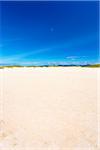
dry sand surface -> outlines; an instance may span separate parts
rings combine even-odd
[[[4,69],[0,69],[0,86],[1,90],[0,95],[0,131],[0,150],[95,150],[99,149],[97,145],[98,141],[97,109],[97,99],[98,95],[97,82],[97,73],[99,69],[95,68],[68,67],[61,67],[55,68],[22,68]]]

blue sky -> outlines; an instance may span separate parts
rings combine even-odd
[[[15,1],[17,2],[12,1],[0,2],[1,8],[1,23],[0,36],[1,34],[0,41],[0,64],[15,64],[30,65],[50,64],[54,63],[61,64],[75,64],[98,63],[99,50],[98,35],[99,26],[99,22],[98,18],[99,16],[98,11],[99,9],[98,2],[94,1],[89,2],[87,1],[80,1],[74,2],[74,1],[52,2],[44,1],[39,2],[31,1]]]

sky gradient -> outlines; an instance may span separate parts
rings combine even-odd
[[[53,2],[55,1],[49,2],[50,1],[45,2],[41,1],[41,2],[37,1],[37,2],[33,1],[27,2],[29,1],[19,1],[14,2],[14,1],[9,2],[0,2],[1,12],[1,17],[0,15],[1,20],[0,35],[0,64],[13,64],[30,65],[53,64],[51,63],[60,64],[77,64],[98,63],[99,61],[99,21],[99,6],[98,2],[94,1],[89,2],[87,1],[80,2],[80,1],[75,2],[73,1]]]

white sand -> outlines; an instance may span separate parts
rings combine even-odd
[[[95,68],[65,67],[57,68],[26,68],[4,69],[0,69],[0,80],[1,88],[0,105],[1,109],[0,118],[0,150],[97,150],[97,138],[98,134],[97,119],[97,72],[99,69]]]

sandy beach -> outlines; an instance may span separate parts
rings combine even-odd
[[[97,68],[68,67],[51,67],[45,68],[10,68],[0,69],[0,89],[1,87],[0,97],[0,150],[95,150],[99,149],[97,145],[98,141],[98,113],[97,109],[98,89],[97,81],[98,81],[97,73],[99,69]]]

